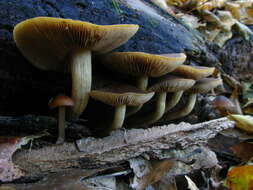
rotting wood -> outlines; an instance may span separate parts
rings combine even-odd
[[[13,163],[25,173],[25,176],[36,176],[46,174],[50,172],[56,172],[65,170],[69,168],[100,168],[104,166],[108,167],[108,166],[122,162],[145,153],[151,152],[155,154],[156,150],[184,149],[196,145],[203,145],[207,143],[207,140],[212,138],[221,131],[234,127],[234,123],[225,118],[219,119],[193,125],[186,123],[181,123],[177,125],[173,124],[154,127],[147,129],[134,129],[114,132],[108,137],[98,139],[91,137],[79,140],[75,143],[65,143],[61,145],[53,145],[34,150],[22,150],[13,155]]]

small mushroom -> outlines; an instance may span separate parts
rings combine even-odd
[[[71,114],[74,118],[80,116],[86,107],[89,98],[89,94],[91,87],[91,82],[92,78],[91,73],[91,52],[102,53],[108,52],[129,40],[138,30],[138,25],[129,24],[117,25],[106,25],[102,26],[86,22],[68,19],[45,17],[35,17],[37,18],[28,19],[16,25],[13,32],[13,36],[17,46],[25,57],[35,66],[41,69],[49,70],[62,71],[64,70],[65,63],[69,63],[69,68],[71,68],[72,84],[72,98],[75,103]]]
[[[184,91],[190,88],[194,85],[195,81],[195,80],[190,79],[186,79],[170,75],[167,76],[162,78],[160,81],[153,85],[147,90],[155,92],[157,96],[156,103],[156,107],[154,112],[153,112],[149,115],[144,117],[138,121],[138,123],[145,124],[151,124],[155,122],[161,118],[165,112],[175,106],[180,99],[181,96],[183,92]],[[170,92],[174,93],[174,95],[170,100],[166,102],[166,96],[168,92]]]
[[[216,109],[218,109],[221,115],[223,116],[227,116],[229,114],[234,114],[236,113],[235,108],[235,106],[233,102],[228,98],[224,96],[217,96],[212,102],[212,103]]]
[[[64,142],[65,138],[65,117],[66,107],[70,107],[74,106],[74,103],[72,99],[67,96],[61,95],[59,95],[49,101],[49,105],[50,109],[56,108],[57,107],[59,108],[58,117],[58,135],[57,144],[60,144]]]
[[[113,120],[111,125],[110,126],[109,130],[111,131],[116,130],[122,127],[125,118],[126,106],[138,106],[143,104],[150,100],[153,96],[155,92],[149,92],[149,93],[141,91],[140,89],[131,86],[125,85],[114,85],[106,88],[104,88],[100,90],[94,90],[90,92],[90,96],[94,99],[115,107],[114,119]]]
[[[181,109],[178,111],[170,113],[170,115],[168,115],[167,120],[172,120],[180,118],[185,116],[189,114],[193,109],[196,101],[197,95],[199,93],[206,93],[216,87],[222,84],[222,80],[221,79],[211,78],[205,78],[196,82],[194,86],[188,90],[187,90],[189,94],[188,101],[185,107]]]
[[[199,80],[207,77],[211,75],[215,72],[215,68],[213,67],[195,66],[183,65],[178,66],[175,70],[171,72],[171,74],[179,76],[186,78],[197,80]]]
[[[159,77],[168,73],[174,70],[186,60],[186,55],[183,53],[167,54],[159,55],[151,54],[140,52],[115,52],[102,56],[103,63],[109,68],[116,71],[134,76],[136,76],[137,86],[140,89],[144,91],[147,89],[148,83],[148,77]],[[127,113],[127,117],[137,112],[142,106],[142,105],[131,109]]]

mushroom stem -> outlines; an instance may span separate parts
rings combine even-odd
[[[62,144],[64,142],[65,138],[65,108],[66,107],[63,106],[59,107],[58,118],[58,138],[56,144]]]
[[[169,101],[166,102],[165,114],[167,112],[175,106],[176,106],[179,101],[181,98],[183,94],[183,91],[179,91],[174,93],[173,94]]]
[[[126,109],[126,105],[119,105],[115,107],[115,109],[114,118],[110,128],[110,131],[116,130],[122,127],[125,117]]]
[[[193,94],[190,94],[188,98],[187,105],[185,107],[180,110],[176,112],[170,113],[172,114],[168,116],[167,119],[168,120],[174,120],[185,116],[189,114],[193,109],[196,101],[197,95],[196,93],[191,93]]]
[[[71,118],[76,118],[80,116],[85,109],[87,105],[89,98],[89,94],[91,87],[91,82],[92,78],[91,73],[91,52],[86,50],[87,51],[80,51],[74,52],[71,56],[71,64],[72,84],[72,98],[74,102],[74,105],[72,109]]]
[[[136,82],[136,84],[137,88],[142,89],[140,90],[146,91],[148,84],[148,77],[146,76],[139,76],[141,77],[137,77]],[[140,106],[129,107],[127,110],[126,117],[130,116],[134,114],[139,111],[142,107],[144,105],[138,105]]]
[[[141,77],[137,77],[136,82],[136,84],[137,88],[142,89],[140,90],[146,91],[148,84],[148,77],[146,76],[139,76]]]
[[[160,92],[155,94],[157,94],[156,105],[156,107],[154,112],[147,116],[143,117],[143,119],[137,122],[139,123],[144,125],[144,124],[146,125],[154,123],[162,117],[165,111],[166,101],[166,97],[167,93],[165,92]]]

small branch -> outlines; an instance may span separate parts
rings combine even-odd
[[[46,174],[50,172],[56,172],[65,170],[72,167],[79,168],[98,168],[104,166],[108,166],[112,164],[116,164],[129,159],[140,155],[146,152],[150,152],[159,150],[180,149],[184,149],[196,145],[202,145],[206,144],[208,139],[212,138],[219,132],[234,127],[234,123],[225,118],[219,119],[193,125],[186,123],[181,123],[177,125],[173,124],[145,129],[134,129],[122,131],[122,130],[114,132],[109,136],[104,138],[98,139],[91,137],[79,140],[75,143],[65,143],[61,145],[55,145],[33,150],[22,150],[16,153],[13,157],[13,161],[25,174],[25,176],[36,176]]]

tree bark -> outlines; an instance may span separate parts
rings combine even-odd
[[[37,176],[47,174],[51,172],[56,172],[63,171],[69,168],[98,168],[107,167],[114,164],[118,164],[129,159],[142,155],[144,153],[152,153],[153,157],[155,154],[157,158],[161,158],[162,155],[158,154],[159,150],[183,150],[195,146],[205,145],[208,139],[212,138],[220,131],[234,127],[234,123],[224,118],[193,125],[186,123],[181,123],[177,125],[173,124],[147,129],[134,129],[123,131],[117,131],[111,134],[110,136],[98,139],[91,137],[79,140],[74,143],[65,143],[62,145],[56,145],[44,147],[40,149],[24,150],[18,151],[13,157],[14,164],[24,173],[26,177]],[[167,155],[172,157],[174,155]]]

